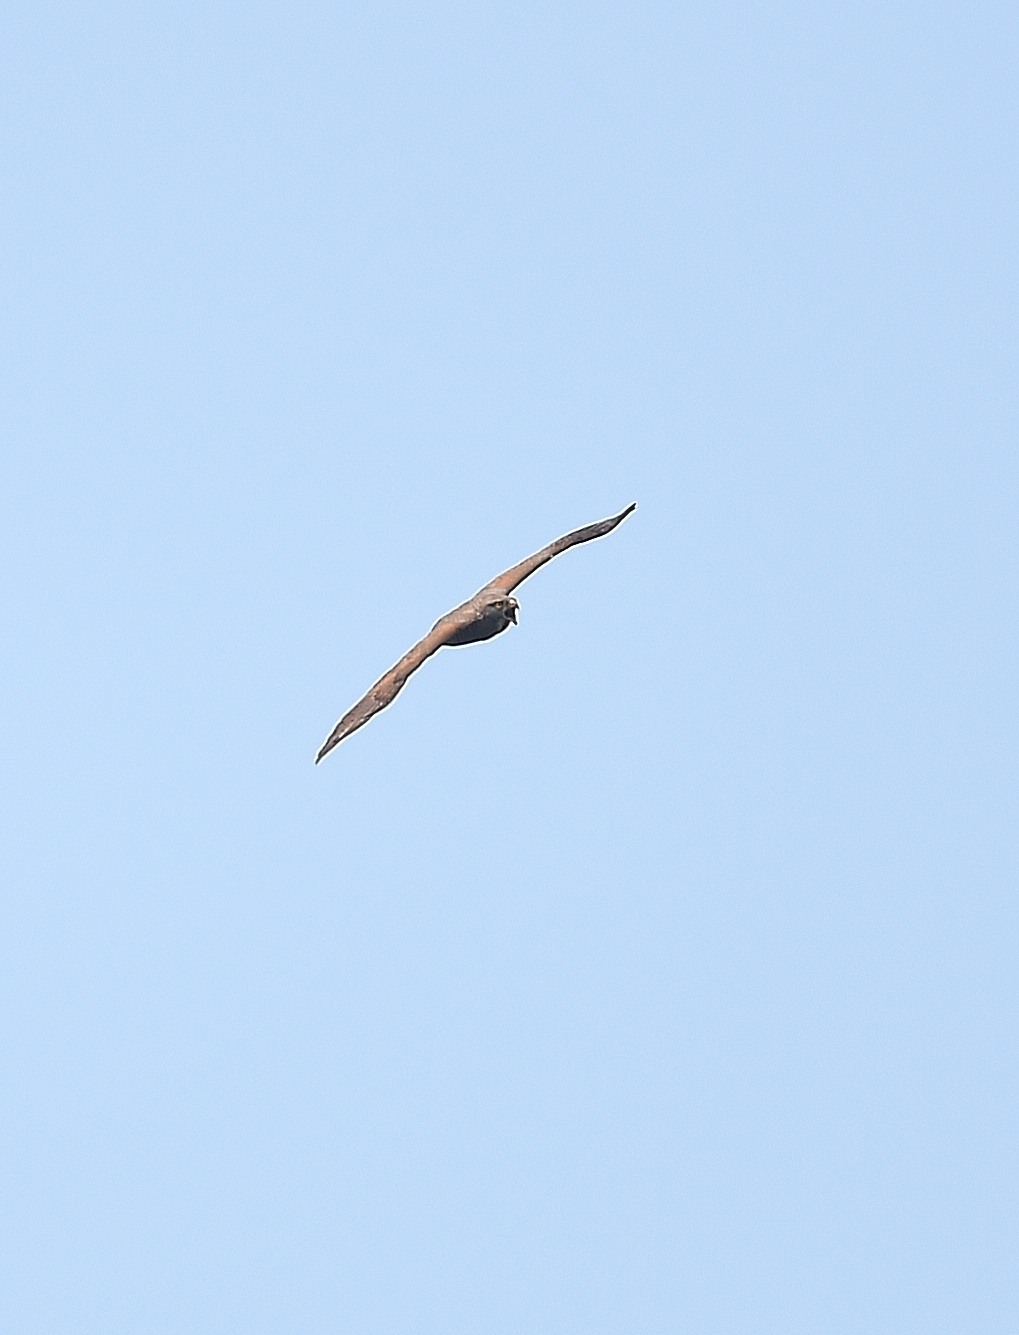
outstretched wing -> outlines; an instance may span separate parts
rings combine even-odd
[[[440,619],[428,634],[406,654],[342,717],[321,747],[315,758],[316,764],[341,741],[363,725],[375,714],[390,704],[402,688],[409,676],[454,635],[474,618],[475,612],[466,604]]]
[[[509,593],[541,566],[573,546],[607,535],[636,508],[636,503],[632,503],[618,515],[581,528],[559,538],[533,555],[499,575],[486,586],[484,591]]]

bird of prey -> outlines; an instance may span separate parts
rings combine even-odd
[[[573,546],[607,535],[637,507],[634,502],[617,515],[568,533],[493,579],[468,600],[438,620],[431,630],[342,717],[314,757],[316,764],[341,741],[363,725],[375,714],[391,703],[412,673],[444,645],[458,646],[486,640],[500,633],[517,620],[518,602],[510,593],[540,567]]]

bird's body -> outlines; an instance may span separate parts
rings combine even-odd
[[[341,719],[316,755],[316,764],[335,746],[393,700],[413,671],[441,647],[465,645],[493,638],[516,622],[519,605],[510,592],[538,568],[570,547],[606,535],[637,507],[632,504],[618,515],[567,534],[492,580],[470,599],[438,620],[427,635],[375,684],[359,702]]]
[[[449,615],[457,619],[465,611],[471,613],[471,619],[464,624],[459,624],[445,641],[445,645],[454,646],[474,643],[489,639],[507,629],[510,624],[516,624],[517,599],[512,598],[499,599],[494,603],[483,600],[480,593]]]

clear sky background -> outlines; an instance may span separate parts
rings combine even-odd
[[[1013,4],[813,4],[37,3],[4,9],[2,43],[2,614],[4,633],[2,924],[4,1258],[0,1327],[17,1335],[258,1332],[471,1333],[1014,1333],[1019,1316],[1017,641],[1017,98],[1019,24]],[[568,554],[523,585],[520,628],[429,661],[392,706],[315,768],[312,755],[339,716],[443,612],[536,547],[637,500],[640,508],[611,537]]]

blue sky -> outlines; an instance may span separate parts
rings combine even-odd
[[[1017,806],[1016,15],[1010,6],[914,5],[166,5],[14,4],[3,15],[2,559],[5,629],[3,912],[5,1330],[21,1332],[776,1332],[1013,1332],[1017,1307]],[[385,711],[315,768],[311,757],[338,717],[444,611],[544,542],[634,501],[640,509],[609,538],[567,554],[521,587],[521,625],[486,645],[440,652]]]

